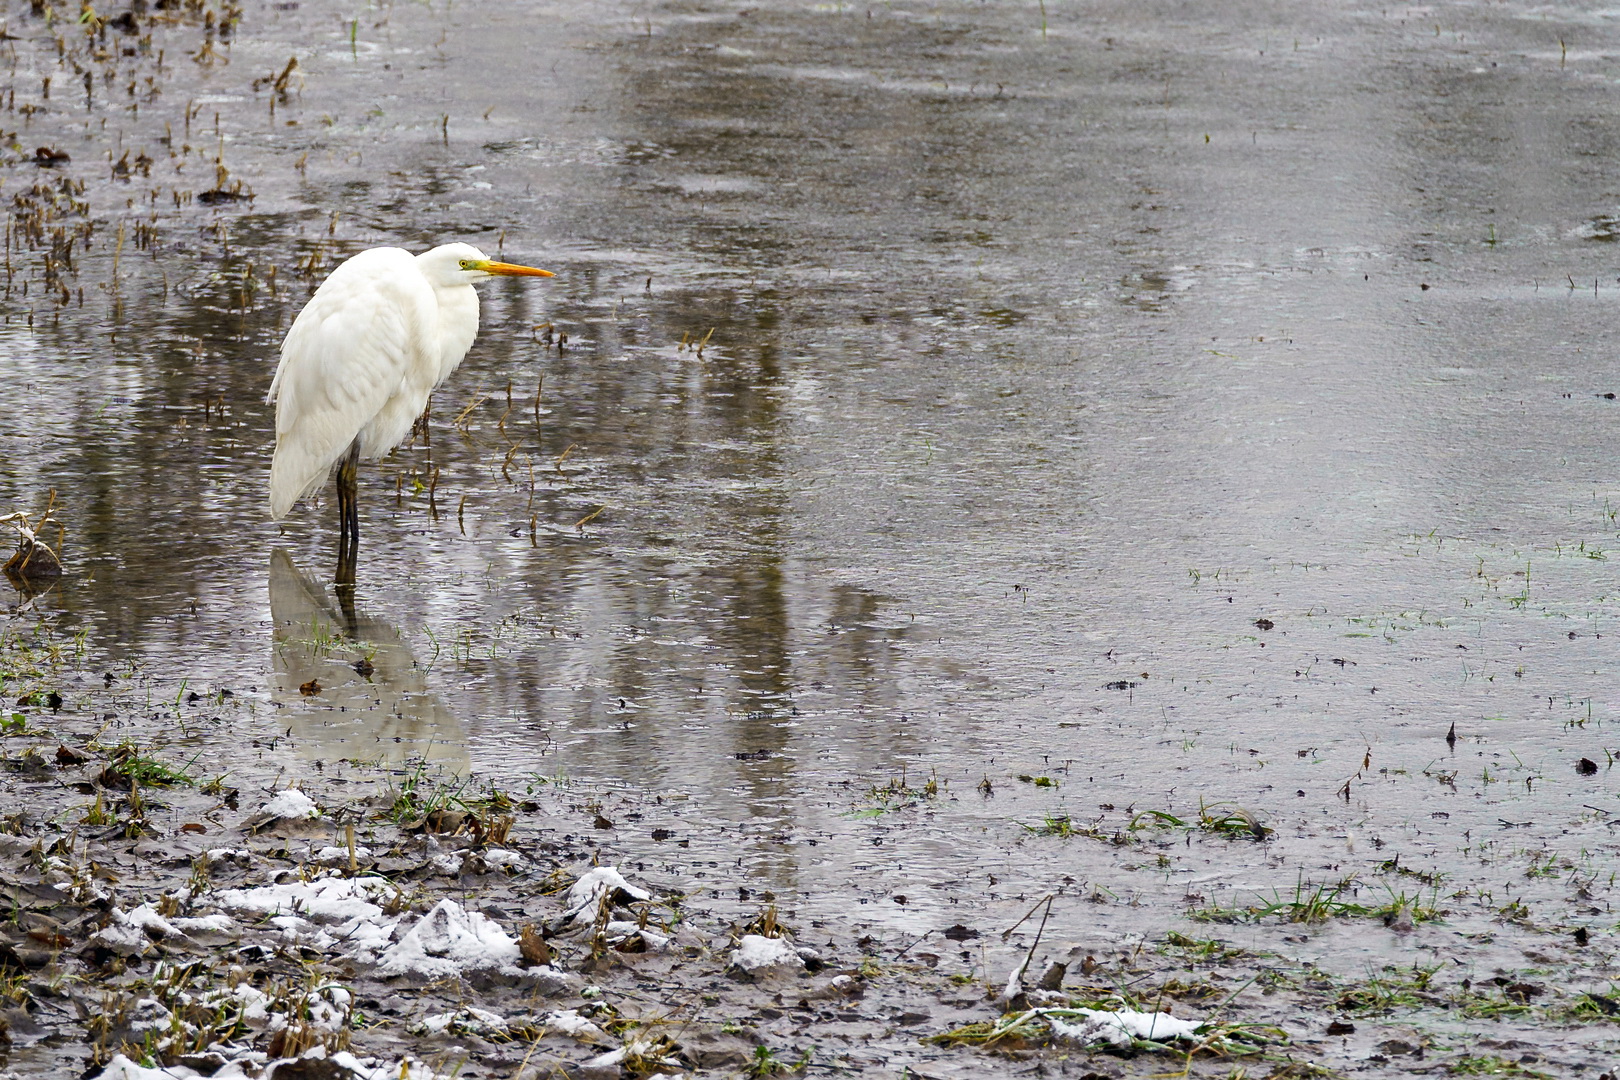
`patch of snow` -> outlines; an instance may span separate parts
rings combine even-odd
[[[663,1057],[653,1058],[659,1048],[653,1040],[634,1038],[621,1047],[598,1055],[586,1060],[581,1067],[582,1071],[604,1069],[621,1064],[628,1057],[636,1057],[646,1060],[650,1059],[661,1065],[680,1066],[678,1062]]]
[[[651,900],[651,894],[630,884],[613,866],[600,866],[592,869],[582,876],[570,887],[565,903],[572,914],[582,908],[596,904],[604,894],[611,892],[625,896],[631,902]]]
[[[106,926],[94,933],[89,939],[92,944],[98,945],[124,956],[134,955],[144,953],[153,947],[152,941],[143,930],[130,924],[126,915],[113,909],[114,920]]]
[[[261,807],[260,814],[265,817],[276,819],[311,819],[320,817],[320,810],[312,798],[296,788],[288,788],[279,792]]]
[[[349,851],[347,847],[337,846],[327,846],[322,848],[313,855],[312,861],[320,865],[335,866],[346,866],[349,862]],[[371,855],[370,849],[362,845],[356,845],[354,852],[356,859],[367,858]]]
[[[1034,1010],[1044,1015],[1057,1038],[1088,1045],[1105,1042],[1117,1046],[1129,1045],[1133,1038],[1148,1039],[1159,1042],[1178,1040],[1197,1040],[1202,1023],[1177,1018],[1162,1012],[1144,1012],[1133,1010],[1105,1011],[1079,1008],[1058,1010]],[[1069,1022],[1070,1015],[1079,1017],[1079,1023]]]
[[[403,935],[397,943],[383,950],[377,972],[384,976],[412,974],[428,978],[444,978],[468,972],[493,970],[515,975],[523,974],[517,963],[521,956],[520,946],[495,923],[480,913],[467,911],[454,901],[447,899],[442,901]]]
[[[296,915],[272,916],[267,923],[281,931],[283,938],[288,944],[307,947],[324,952],[338,943],[337,939],[311,922]]]
[[[268,995],[247,984],[243,983],[223,992],[222,997],[237,999],[241,1003],[239,1014],[243,1022],[256,1027],[261,1027],[267,1024],[270,1018],[273,999]],[[204,995],[204,1003],[208,1003],[210,996]]]
[[[143,1067],[121,1054],[117,1054],[107,1065],[102,1072],[95,1076],[93,1080],[176,1080],[181,1077],[198,1075],[188,1068],[183,1073],[164,1069]]]
[[[295,882],[237,890],[222,890],[209,898],[223,908],[258,915],[268,915],[285,912],[298,913],[324,922],[344,922],[375,919],[383,913],[381,907],[372,902],[377,896],[393,892],[393,886],[381,878],[368,877],[352,878],[326,876],[307,882]]]
[[[412,1025],[408,1029],[411,1034],[420,1036],[431,1037],[443,1034],[448,1031],[456,1018],[456,1012],[426,1015],[422,1020]]]
[[[172,1014],[162,1003],[152,998],[141,998],[130,1008],[128,1027],[133,1032],[156,1030],[166,1030],[171,1026]]]
[[[135,908],[126,915],[113,908],[114,919],[121,919],[129,925],[142,930],[154,937],[183,936],[177,927],[159,914],[151,903],[145,903]]]
[[[374,1058],[360,1058],[349,1052],[327,1053],[323,1046],[317,1044],[302,1055],[302,1060],[330,1059],[333,1065],[355,1080],[448,1080],[447,1075],[435,1073],[430,1067],[410,1058],[392,1061]],[[182,1065],[159,1068],[144,1067],[123,1055],[116,1055],[92,1080],[204,1080],[205,1074]],[[211,1080],[246,1080],[262,1076],[267,1060],[265,1053],[250,1050],[238,1051],[227,1045],[215,1047],[231,1058],[226,1064],[211,1074]],[[346,1013],[350,1000],[348,992],[329,985],[309,1001],[317,1007],[306,1019],[321,1027],[335,1021],[346,1024]],[[237,990],[244,999],[266,996],[242,985]]]
[[[329,872],[314,880],[215,892],[206,898],[225,911],[272,918],[289,940],[327,950],[341,941],[352,957],[369,962],[390,943],[400,919],[386,915],[376,901],[393,894],[394,886],[378,877],[347,878]],[[314,923],[325,927],[317,933]]]
[[[452,1074],[437,1074],[428,1066],[410,1058],[391,1064],[386,1064],[374,1059],[361,1059],[345,1051],[332,1054],[331,1059],[334,1064],[353,1073],[355,1080],[445,1080]]]
[[[785,968],[800,969],[805,966],[805,953],[810,951],[796,948],[786,939],[749,934],[742,937],[730,956],[730,965],[748,974],[753,974],[762,971]]]
[[[568,1035],[583,1041],[607,1040],[606,1032],[589,1019],[583,1016],[575,1008],[550,1012],[544,1016],[542,1022],[546,1028]]]
[[[420,1035],[437,1035],[446,1033],[506,1036],[510,1034],[510,1026],[505,1018],[495,1013],[472,1006],[466,1006],[453,1012],[429,1015],[410,1027],[410,1033]]]
[[[611,943],[616,943],[638,935],[646,945],[649,951],[660,951],[666,947],[671,939],[667,936],[641,927],[637,923],[619,920],[608,922],[604,928],[604,932]]]

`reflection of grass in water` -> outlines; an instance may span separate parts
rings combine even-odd
[[[100,777],[104,786],[193,786],[196,780],[189,770],[200,757],[200,753],[178,767],[172,767],[145,753],[133,741],[125,740],[108,750],[108,762]],[[92,743],[90,749],[101,749]]]
[[[461,796],[469,781],[453,776],[443,780],[436,780],[426,775],[427,764],[425,760],[418,762],[416,768],[405,776],[398,790],[394,792],[382,817],[397,824],[423,819],[431,814],[459,809],[465,811],[471,809]]]
[[[1200,585],[1206,580],[1216,583],[1231,583],[1249,577],[1249,571],[1239,571],[1228,568],[1217,568],[1210,570],[1188,567],[1188,574],[1194,586]]]
[[[1447,619],[1424,610],[1346,617],[1345,622],[1366,628],[1360,631],[1346,632],[1344,636],[1353,638],[1382,636],[1385,640],[1394,640],[1394,632],[1408,632],[1420,629],[1446,629],[1449,625]]]
[[[1165,941],[1158,951],[1168,955],[1172,949],[1179,951],[1184,959],[1191,962],[1222,964],[1254,955],[1245,950],[1215,939],[1196,939],[1172,931],[1166,935]]]
[[[1410,968],[1404,969],[1387,966],[1378,974],[1372,974],[1364,981],[1349,985],[1340,991],[1335,1001],[1337,1009],[1352,1013],[1381,1012],[1397,1008],[1415,1009],[1425,1006],[1440,1006],[1444,1001],[1430,991],[1431,982],[1442,965],[1422,965],[1415,963]]]
[[[1465,979],[1444,991],[1434,983],[1436,976],[1443,968],[1442,964],[1425,965],[1414,962],[1409,968],[1386,966],[1362,980],[1340,984],[1334,999],[1334,1007],[1346,1013],[1358,1015],[1381,1014],[1396,1010],[1445,1009],[1450,1015],[1469,1019],[1497,1019],[1528,1016],[1540,1010],[1550,1016],[1569,1016],[1582,1007],[1580,1002],[1539,1009],[1531,1001],[1545,992],[1545,987],[1502,976],[1478,983]],[[1591,1009],[1599,1013],[1603,1011],[1602,1005],[1593,1002]]]
[[[1607,993],[1588,991],[1583,992],[1581,997],[1564,1009],[1563,1016],[1569,1020],[1586,1023],[1599,1022],[1620,1023],[1620,987],[1611,981]]]
[[[1466,1057],[1445,1065],[1448,1074],[1459,1076],[1496,1076],[1542,1078],[1553,1080],[1552,1074],[1529,1068],[1518,1062],[1494,1056],[1488,1057]]]
[[[937,773],[921,788],[909,787],[903,770],[900,777],[892,777],[885,785],[875,785],[869,790],[867,798],[873,801],[870,805],[858,807],[842,815],[846,819],[859,820],[875,818],[884,814],[917,806],[936,798],[940,789]]]
[[[1500,545],[1431,533],[1410,535],[1399,540],[1392,551],[1404,560],[1424,559],[1434,566],[1427,580],[1456,595],[1456,602],[1421,608],[1388,608],[1351,614],[1312,607],[1302,613],[1307,617],[1341,625],[1343,637],[1358,639],[1380,639],[1390,644],[1424,631],[1453,631],[1467,627],[1480,634],[1507,615],[1524,614],[1588,624],[1616,612],[1617,597],[1609,591],[1610,582],[1601,568],[1581,569],[1583,564],[1606,563],[1612,536],[1562,538],[1536,544]],[[1478,674],[1495,681],[1483,668],[1464,666],[1465,679]],[[1522,664],[1511,673],[1525,678],[1526,670]]]
[[[1148,810],[1135,814],[1128,828],[1132,830],[1153,827],[1195,829],[1232,838],[1262,840],[1273,831],[1258,820],[1252,812],[1234,803],[1222,802],[1206,804],[1201,799],[1197,820],[1189,822],[1166,811]],[[1221,807],[1230,807],[1224,813]]]
[[[1108,842],[1116,846],[1126,846],[1135,842],[1135,838],[1124,832],[1116,831],[1111,833],[1093,824],[1076,823],[1067,814],[1047,814],[1039,825],[1016,822],[1020,827],[1035,835],[1065,839],[1080,837]]]
[[[1409,894],[1386,888],[1388,900],[1370,905],[1347,899],[1361,884],[1354,874],[1337,882],[1313,884],[1299,878],[1291,895],[1287,896],[1274,892],[1269,899],[1260,896],[1255,904],[1226,907],[1213,905],[1189,912],[1189,918],[1202,922],[1252,923],[1274,918],[1286,923],[1319,924],[1335,918],[1377,918],[1389,925],[1411,925],[1440,920],[1445,913],[1438,907],[1438,889],[1433,890],[1426,901],[1421,894]]]

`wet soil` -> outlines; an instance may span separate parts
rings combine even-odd
[[[298,780],[299,801],[213,772],[226,759],[281,776],[288,737],[218,748],[251,706],[230,691],[155,702],[145,688],[113,676],[69,679],[56,699],[40,691],[11,714],[4,765],[10,812],[0,842],[11,919],[0,935],[0,1029],[10,1077],[94,1075],[133,1080],[204,1076],[473,1077],[832,1074],[937,1076],[1046,1075],[1113,1077],[1176,1074],[1298,1077],[1476,1068],[1516,1075],[1579,1075],[1590,1057],[1528,1037],[1548,1023],[1590,1031],[1610,1022],[1620,1004],[1609,994],[1572,995],[1548,975],[1469,981],[1435,963],[1346,980],[1311,958],[1368,933],[1423,938],[1438,913],[1422,903],[1365,910],[1344,893],[1307,899],[1319,913],[1228,912],[1162,935],[1055,937],[1051,917],[1073,889],[1017,898],[1027,917],[999,926],[993,883],[957,906],[962,921],[905,936],[857,915],[815,916],[832,898],[779,895],[691,858],[687,840],[664,834],[652,852],[616,840],[621,824],[661,815],[656,802],[613,812],[592,785],[559,779],[514,792],[438,774],[338,759]],[[1207,1025],[1193,1040],[1091,1048],[1034,1017],[1040,1008],[1160,1011]],[[110,735],[139,714],[171,723],[194,754],[182,762]],[[1284,923],[1284,952],[1256,949],[1231,925],[1263,917]],[[789,944],[789,961],[750,971],[741,956],[750,934]],[[489,921],[411,952],[405,946],[436,919]],[[577,903],[576,884],[612,864],[619,884]],[[466,945],[473,934],[507,943],[513,956],[500,964]],[[1078,830],[1065,835],[1078,842],[1126,847],[1139,841]],[[1262,844],[1252,826],[1219,830],[1226,845]],[[885,797],[932,805],[938,793],[889,791]],[[9,655],[20,669],[46,654],[14,647]],[[1095,892],[1083,901],[1101,908],[1117,900]]]
[[[179,1],[129,11],[4,4],[1,193],[9,210],[0,312],[0,511],[38,512],[55,489],[67,577],[14,601],[7,640],[54,652],[15,666],[13,763],[37,727],[137,746],[246,793],[302,783],[325,805],[362,804],[415,776],[526,795],[517,826],[540,878],[600,856],[696,909],[697,956],[663,957],[669,979],[724,980],[717,941],[773,904],[807,941],[826,933],[835,970],[879,964],[847,1037],[895,1057],[811,1059],[846,1070],[1162,1072],[1165,1060],[987,1052],[915,1042],[1001,1011],[978,987],[1004,987],[1034,938],[997,936],[1054,894],[1034,966],[1090,955],[1116,992],[1209,980],[1241,991],[1187,1005],[1288,1033],[1287,1054],[1342,1072],[1614,1072],[1616,803],[1611,558],[1619,540],[1609,447],[1618,390],[1606,334],[1618,288],[1614,21],[1599,7],[1490,6],[814,4],[243,5]],[[333,506],[319,499],[281,528],[263,509],[272,420],[262,401],[281,334],[321,276],[353,250],[454,239],[558,272],[556,282],[487,288],[481,339],[418,440],[363,476],[360,589],[352,617],[328,591]],[[4,788],[4,808],[30,846],[81,831],[97,800],[74,767]],[[84,1067],[93,1039],[71,1019],[0,1064],[25,1076]],[[827,1020],[815,1012],[778,1017],[764,1042],[816,1043]],[[480,875],[496,907],[529,902],[523,883]],[[150,826],[169,843],[203,799],[188,808]],[[363,798],[326,792],[349,769]]]

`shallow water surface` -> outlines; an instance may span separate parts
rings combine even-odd
[[[112,99],[73,100],[48,29],[23,3],[6,6],[22,146],[59,145],[73,161],[50,169],[13,154],[2,179],[17,197],[0,342],[0,508],[36,509],[56,489],[72,575],[32,603],[89,649],[86,671],[233,692],[254,707],[237,735],[282,738],[286,773],[343,758],[426,761],[503,786],[578,784],[581,831],[599,811],[617,826],[599,840],[698,889],[764,885],[813,915],[848,913],[921,933],[974,912],[999,928],[1055,888],[1057,933],[1086,943],[1164,927],[1184,912],[1346,879],[1368,901],[1414,889],[1392,866],[1446,882],[1449,930],[1321,937],[1319,962],[1347,969],[1435,954],[1487,972],[1523,960],[1482,940],[1514,901],[1548,934],[1605,927],[1615,821],[1612,432],[1619,421],[1608,338],[1620,285],[1612,243],[1616,26],[1597,9],[1125,4],[747,4],[381,6],[360,17],[316,3],[252,6],[216,63],[196,60],[198,28],[177,23],[161,70],[149,51],[113,61]],[[363,470],[360,581],[352,624],[330,591],[334,508],[325,496],[276,526],[264,506],[273,417],[263,402],[280,336],[319,278],[353,250],[457,238],[560,276],[487,286],[480,342],[434,402],[428,437]],[[1266,844],[1137,825],[1236,805],[1276,830]],[[93,232],[68,269],[19,224],[28,213]],[[264,760],[224,743],[210,760],[268,783]],[[1064,818],[1134,844],[1050,835]],[[110,170],[127,147],[153,159],[149,177]],[[292,55],[300,70],[273,108],[267,82]],[[124,77],[152,72],[163,92],[121,98]],[[1608,936],[1568,962],[1607,971]]]

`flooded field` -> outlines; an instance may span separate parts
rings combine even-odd
[[[67,577],[9,602],[8,634],[50,632],[68,710],[247,792],[377,766],[397,782],[429,772],[542,799],[536,834],[641,870],[723,920],[755,919],[766,893],[789,919],[859,940],[883,963],[922,938],[934,972],[1001,986],[1023,961],[1150,952],[1216,939],[1250,957],[1224,1013],[1283,1027],[1293,1060],[1348,1074],[1615,1074],[1620,564],[1616,324],[1620,317],[1620,20],[1599,5],[793,3],[227,4],[179,1],[101,8],[0,3],[6,241],[0,309],[0,514],[57,503]],[[330,590],[337,510],[329,494],[272,524],[265,497],[274,418],[264,402],[282,335],[325,273],[358,249],[453,241],[558,273],[553,281],[486,285],[479,342],[433,403],[427,435],[361,472],[359,581],[352,624]],[[1166,1061],[1027,1051],[1059,1072],[1148,1076]],[[945,1047],[925,1075],[1022,1074],[1031,1061]],[[878,1023],[895,1047],[946,1031],[943,1015]],[[816,1067],[897,1074],[917,1061],[900,1056]],[[1000,935],[1051,893],[1045,929]],[[0,811],[38,813],[27,792],[1,787]]]

